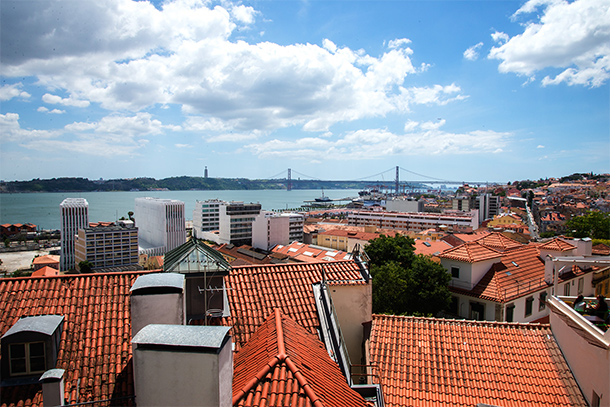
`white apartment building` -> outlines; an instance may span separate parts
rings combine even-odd
[[[77,266],[82,261],[87,261],[91,263],[93,270],[97,271],[101,269],[114,268],[123,269],[138,265],[139,258],[138,253],[138,230],[134,225],[132,221],[119,221],[115,224],[105,225],[91,225],[91,227],[79,229],[75,245],[75,261]]]
[[[224,203],[224,201],[213,199],[211,200],[201,201],[197,200],[193,212],[193,237],[199,238],[203,238],[202,232],[218,231],[220,227],[220,205]]]
[[[214,200],[198,201],[195,209],[193,213],[193,236],[200,239],[209,240],[218,244],[229,243],[239,246],[252,244],[252,225],[256,216],[261,212],[261,205],[258,203],[252,203],[246,204],[240,201],[233,201],[229,202]]]
[[[296,213],[276,213],[268,211],[262,211],[255,219],[252,226],[252,246],[259,249],[268,250],[279,244],[283,245],[287,245],[294,241],[303,242],[303,234],[304,216]]]
[[[146,254],[150,256],[155,256],[162,255],[186,242],[185,208],[184,202],[176,200],[146,197],[135,199],[135,206],[134,217],[138,228],[139,248],[140,253]]]
[[[501,206],[501,201],[499,196],[494,196],[490,194],[482,194],[476,197],[475,204],[475,208],[479,210],[479,224],[488,219],[493,219],[493,217],[499,214]]]
[[[404,230],[413,231],[424,231],[433,228],[445,227],[457,233],[468,233],[478,228],[478,210],[471,210],[470,212],[452,211],[446,211],[443,213],[407,213],[393,212],[359,211],[348,214],[348,222],[350,226],[375,226],[379,228]]]
[[[89,223],[88,212],[88,202],[83,198],[67,198],[60,203],[61,217],[61,224],[60,235],[61,241],[60,264],[60,271],[67,271],[75,268],[75,240],[79,229],[87,227]]]

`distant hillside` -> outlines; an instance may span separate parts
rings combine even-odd
[[[23,192],[81,192],[104,191],[120,191],[165,189],[174,191],[185,190],[251,190],[286,189],[286,180],[251,180],[243,178],[210,178],[181,176],[157,180],[153,178],[145,178],[102,180],[91,181],[85,178],[69,178],[35,179],[28,181],[16,181],[0,183],[0,192],[8,193]],[[341,181],[292,180],[292,189],[365,189],[371,182]],[[385,183],[388,187],[393,187],[393,182]],[[383,184],[380,182],[372,182],[377,184]]]

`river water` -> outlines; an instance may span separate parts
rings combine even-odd
[[[179,200],[185,203],[185,218],[190,221],[197,200],[218,199],[226,201],[242,201],[246,203],[260,203],[263,210],[278,210],[299,208],[306,200],[313,200],[321,196],[322,191],[316,190],[224,190],[220,191],[160,191],[104,192],[56,193],[30,193],[0,194],[0,224],[33,223],[40,229],[60,229],[60,203],[66,198],[85,198],[89,205],[89,222],[114,221],[121,217],[128,217],[127,213],[134,210],[136,197],[150,197]],[[358,190],[324,190],[324,195],[332,199],[340,199],[358,196]]]

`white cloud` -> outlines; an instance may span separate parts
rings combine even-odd
[[[407,133],[411,132],[417,128],[419,126],[419,122],[409,120],[406,124],[405,122],[404,131]]]
[[[160,10],[148,3],[125,0],[108,0],[102,4],[88,1],[75,3],[67,14],[60,0],[48,0],[38,7],[26,0],[2,12],[3,34],[1,52],[5,76],[37,76],[38,84],[49,88],[43,99],[46,103],[85,107],[92,102],[110,111],[140,111],[153,106],[178,106],[190,117],[200,116],[219,131],[247,133],[253,130],[266,131],[298,125],[308,131],[326,131],[334,124],[407,111],[410,104],[422,103],[421,92],[404,89],[407,76],[425,70],[430,65],[423,63],[417,69],[412,65],[410,40],[403,38],[388,41],[389,50],[378,56],[367,55],[365,51],[339,47],[330,40],[323,40],[323,47],[313,44],[280,45],[268,42],[251,44],[231,38],[241,26],[252,24],[258,12],[248,6],[211,6],[204,0],[177,0],[164,2]],[[459,94],[450,95],[441,91],[422,102],[444,104],[465,98]],[[197,120],[189,118],[184,127],[197,126]],[[430,89],[445,89],[440,84]],[[61,92],[69,97],[56,96]]]
[[[308,159],[359,160],[383,158],[397,155],[408,156],[460,155],[501,153],[508,144],[510,134],[491,131],[474,131],[467,133],[452,133],[438,130],[446,122],[442,120],[438,122],[428,122],[418,126],[417,122],[408,122],[407,127],[412,131],[407,131],[403,134],[396,134],[384,129],[367,129],[350,132],[334,140],[318,138],[303,138],[295,140],[283,140],[275,139],[262,143],[245,146],[261,158],[278,158],[289,156],[295,159]]]
[[[502,43],[506,43],[510,38],[506,33],[495,31],[497,32],[492,33],[491,36],[494,42],[504,44]]]
[[[392,49],[399,48],[406,45],[411,43],[411,40],[410,40],[406,38],[400,38],[402,39],[398,39],[390,40],[388,44],[388,48]]]
[[[0,86],[0,101],[7,101],[13,98],[18,97],[24,99],[30,98],[32,96],[27,92],[21,90],[23,84],[19,83],[8,85]]]
[[[45,103],[50,104],[60,104],[66,106],[83,107],[87,107],[91,104],[86,100],[79,100],[71,96],[67,98],[61,98],[60,96],[49,94],[48,93],[43,95],[42,99]]]
[[[478,50],[483,46],[483,42],[479,42],[479,43],[471,47],[464,51],[463,55],[465,59],[470,60],[475,60],[477,59],[479,55]]]
[[[542,15],[535,21],[526,22],[523,33],[514,36],[501,46],[492,48],[489,54],[489,58],[501,60],[499,67],[500,72],[510,72],[528,76],[532,76],[535,72],[550,68],[564,70],[553,77],[547,75],[542,81],[542,85],[553,85],[561,83],[594,87],[602,86],[610,76],[610,8],[607,0],[578,0],[571,2],[560,0],[549,1],[545,0],[532,0],[527,2],[515,13],[514,17],[536,12],[539,8],[543,9]]]
[[[542,145],[539,145],[535,148],[540,149],[542,149],[546,147]]]
[[[29,142],[33,140],[36,142],[40,142],[44,139],[56,136],[57,132],[42,130],[36,130],[22,129],[19,120],[19,114],[15,113],[8,113],[4,114],[0,114],[0,143],[15,141],[20,142]]]
[[[254,131],[250,133],[226,133],[214,136],[204,137],[207,142],[237,142],[251,140],[258,138],[260,136],[260,132]]]
[[[182,149],[185,148],[193,148],[193,146],[189,144],[175,144],[175,147],[178,148]]]

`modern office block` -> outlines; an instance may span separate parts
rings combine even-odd
[[[79,229],[75,245],[75,262],[77,266],[82,261],[88,261],[91,265],[94,271],[111,268],[116,269],[126,269],[138,265],[138,230],[134,225],[132,221],[118,221],[118,223],[89,225],[90,227]]]
[[[61,217],[61,224],[60,235],[61,241],[60,264],[60,271],[67,271],[75,268],[75,238],[79,229],[87,227],[89,223],[88,212],[88,202],[83,198],[67,198],[60,203]]]
[[[283,245],[287,245],[294,241],[303,242],[303,234],[304,216],[296,213],[277,213],[266,211],[262,211],[255,219],[252,226],[252,246],[259,249],[268,250],[279,244]]]
[[[186,231],[184,202],[176,200],[146,197],[144,198],[136,198],[134,215],[138,232],[138,236],[140,249],[140,253],[156,256],[162,255],[186,242]]]

